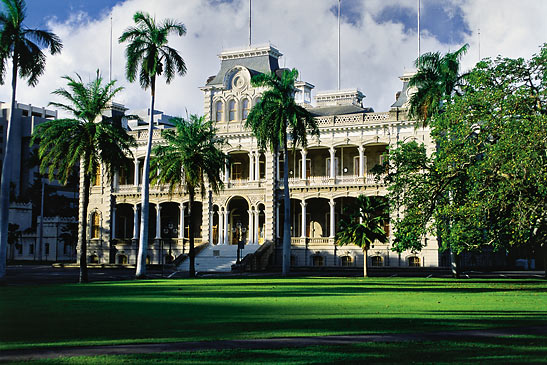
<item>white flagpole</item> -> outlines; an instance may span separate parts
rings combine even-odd
[[[251,35],[252,37],[252,26],[251,28],[252,22],[251,24],[252,18],[252,0],[249,0],[249,49],[251,46],[252,40]]]
[[[417,24],[418,42],[418,61],[421,55],[421,47],[420,28],[420,7],[421,9],[420,2],[422,1],[418,0],[418,11]]]
[[[340,72],[340,67],[341,69],[340,63],[341,65],[340,58],[340,24],[341,4],[341,0],[338,0],[338,45],[338,82],[337,86],[339,91],[340,89],[340,77],[341,79]]]
[[[112,17],[112,13],[111,12],[110,21],[111,19],[110,36],[110,44],[109,63],[109,82],[113,81],[112,80],[112,39],[113,33],[112,29],[113,25]]]

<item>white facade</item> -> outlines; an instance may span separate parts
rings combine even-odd
[[[415,139],[432,146],[429,131],[406,119],[408,78],[406,74],[402,79],[403,89],[390,111],[378,113],[362,106],[363,95],[358,89],[319,93],[315,105],[310,104],[313,85],[303,81],[298,82],[296,100],[305,105],[316,118],[320,131],[319,138],[310,138],[306,149],[290,150],[288,155],[291,208],[292,264],[301,267],[317,266],[334,267],[363,265],[363,251],[357,246],[335,246],[336,221],[358,195],[382,196],[386,194],[385,185],[369,171],[382,160],[386,148],[402,140]],[[227,139],[231,163],[223,173],[225,189],[217,195],[206,194],[206,200],[198,202],[199,218],[194,220],[197,242],[203,245],[196,258],[196,270],[201,271],[229,271],[236,258],[237,241],[246,242],[245,254],[257,251],[258,268],[280,264],[283,208],[276,205],[276,196],[282,195],[282,184],[276,185],[276,178],[282,178],[281,161],[284,157],[260,150],[251,131],[244,127],[246,116],[263,91],[249,85],[253,74],[279,70],[278,59],[281,53],[271,46],[262,47],[220,53],[221,67],[217,75],[210,77],[201,89],[204,94],[204,114],[216,122],[219,134]],[[142,164],[146,146],[147,130],[130,131],[138,141],[133,171],[126,176],[117,176],[113,182],[104,181],[98,186],[93,187],[89,206],[90,262],[134,264],[136,257]],[[168,262],[188,253],[187,238],[189,218],[185,213],[188,196],[182,193],[169,196],[167,187],[152,186],[150,190],[150,220],[149,261],[153,263]],[[435,237],[426,237],[426,246],[420,253],[398,253],[391,251],[391,242],[373,245],[369,253],[369,266],[438,266],[438,247]],[[154,130],[154,144],[161,143],[160,130]]]

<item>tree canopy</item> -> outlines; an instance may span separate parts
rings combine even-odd
[[[407,249],[418,250],[422,248],[422,237],[428,232],[439,237],[442,249],[450,248],[458,253],[488,246],[498,249],[521,245],[546,245],[547,233],[547,44],[529,60],[501,58],[483,60],[466,76],[459,95],[454,95],[443,111],[430,120],[431,135],[436,146],[435,151],[428,151],[425,145],[412,140],[402,143],[390,151],[387,160],[389,195],[393,208],[403,212],[395,222],[395,248],[400,251]]]

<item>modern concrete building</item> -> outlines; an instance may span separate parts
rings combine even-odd
[[[12,147],[11,199],[9,219],[9,224],[17,224],[17,242],[8,246],[8,260],[40,261],[75,260],[75,240],[67,235],[70,222],[75,223],[71,210],[76,213],[78,199],[76,183],[71,186],[64,187],[55,182],[51,182],[44,178],[43,185],[33,153],[34,147],[29,146],[33,130],[40,124],[58,117],[57,111],[25,104],[17,103],[13,122]],[[7,137],[7,128],[11,110],[9,103],[0,102],[0,169],[4,158],[5,144]],[[41,215],[40,204],[44,201],[44,227],[40,230]],[[63,247],[62,253],[57,251],[58,245],[70,244],[70,247]],[[39,238],[42,231],[42,239]]]
[[[279,70],[280,53],[273,45],[220,52],[220,69],[216,75],[210,77],[201,89],[204,95],[204,114],[214,121],[219,134],[227,139],[231,163],[223,173],[225,189],[217,195],[206,194],[206,200],[196,202],[197,217],[191,222],[186,212],[188,197],[185,193],[170,195],[166,186],[150,186],[150,243],[148,253],[149,263],[176,262],[183,271],[188,263],[182,259],[188,252],[188,226],[194,225],[197,244],[203,245],[196,258],[196,271],[229,271],[236,260],[238,240],[246,243],[243,254],[256,270],[280,263],[283,211],[282,203],[278,205],[276,197],[283,194],[282,184],[275,183],[284,176],[280,165],[284,158],[288,158],[291,205],[292,265],[321,267],[363,266],[363,252],[358,246],[335,246],[334,237],[340,215],[360,194],[383,197],[386,193],[385,185],[370,172],[382,159],[387,147],[403,140],[416,139],[432,148],[429,131],[406,118],[409,96],[408,75],[401,77],[402,88],[390,110],[381,112],[363,106],[364,93],[356,89],[317,93],[312,101],[313,84],[302,81],[296,82],[297,94],[295,98],[315,116],[320,130],[319,138],[310,138],[306,149],[289,150],[288,156],[274,156],[271,151],[259,149],[252,132],[244,127],[246,116],[265,90],[252,87],[250,83],[252,75]],[[102,180],[92,188],[88,212],[89,262],[134,264],[136,259],[140,205],[140,184],[148,131],[127,123],[127,127],[139,143],[134,151],[134,164],[129,174],[114,177],[113,181]],[[406,252],[398,254],[391,251],[391,243],[384,244],[376,243],[369,252],[368,266],[439,266],[438,244],[434,237],[426,237],[426,247],[419,253]],[[162,143],[160,128],[169,127],[159,111],[153,144]]]

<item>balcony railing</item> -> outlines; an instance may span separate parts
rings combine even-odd
[[[334,238],[328,237],[291,237],[291,244],[296,246],[301,245],[306,245],[306,243],[309,245],[332,245],[336,242],[334,242]]]

